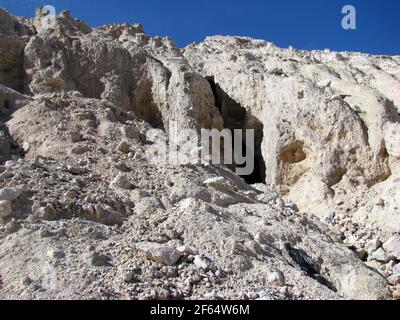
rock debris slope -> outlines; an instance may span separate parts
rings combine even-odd
[[[138,24],[110,25],[93,29],[65,11],[58,15],[55,29],[43,28],[40,16],[33,19],[17,18],[0,8],[0,220],[0,299],[399,299],[400,269],[398,187],[400,80],[400,57],[370,56],[356,53],[308,52],[278,48],[269,42],[237,37],[213,37],[179,50],[170,38],[149,37]],[[168,132],[168,122],[177,121],[181,129],[256,129],[256,171],[252,176],[240,178],[226,167],[191,165],[152,165],[144,156],[151,147],[145,133],[154,127]]]

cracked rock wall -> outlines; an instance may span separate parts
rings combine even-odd
[[[266,170],[266,183],[277,186],[281,194],[296,202],[301,208],[322,216],[326,216],[340,199],[345,199],[362,190],[366,193],[380,183],[392,185],[399,166],[398,150],[400,146],[396,138],[400,121],[400,98],[399,57],[375,56],[358,53],[336,53],[329,50],[308,52],[292,49],[280,49],[270,42],[247,38],[214,36],[207,38],[203,43],[190,45],[184,49],[184,54],[193,68],[204,76],[213,76],[216,83],[232,98],[264,124],[264,138],[262,149]],[[389,222],[395,227],[398,217]],[[394,227],[385,230],[395,231]]]

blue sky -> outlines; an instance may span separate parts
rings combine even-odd
[[[73,16],[84,20],[93,27],[107,23],[138,22],[143,23],[146,33],[153,35],[169,35],[173,37],[178,46],[182,47],[192,42],[201,42],[206,36],[215,34],[248,36],[272,41],[282,47],[292,46],[301,49],[321,49],[328,48],[341,51],[359,51],[377,54],[400,54],[400,0],[229,0],[116,0],[112,1],[100,0],[95,1],[87,0],[0,0],[0,5],[16,15],[33,16],[36,5],[53,4],[58,12],[68,8]],[[341,25],[342,16],[341,9],[346,3],[355,6],[357,13],[357,30],[342,30]]]

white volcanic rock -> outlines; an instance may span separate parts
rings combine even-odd
[[[400,76],[400,58],[371,56],[357,53],[311,52],[281,49],[266,41],[235,37],[212,37],[183,49],[177,48],[171,39],[147,36],[140,25],[110,25],[93,29],[65,12],[57,16],[55,29],[43,28],[40,15],[30,20],[14,17],[0,9],[0,67],[0,101],[1,105],[0,166],[0,187],[3,197],[0,231],[0,272],[2,283],[0,298],[37,299],[160,299],[202,299],[206,298],[241,299],[253,297],[280,299],[388,299],[392,297],[387,280],[377,271],[367,267],[351,249],[362,249],[369,240],[389,238],[399,230],[397,132],[399,107],[398,84]],[[157,128],[169,135],[171,146],[182,138],[168,124],[176,120],[179,134],[189,129],[255,129],[255,172],[246,181],[224,166],[170,163],[153,164],[148,155],[160,150],[147,134]],[[332,211],[331,227],[321,222],[315,215],[323,217]],[[23,191],[12,194],[6,190],[14,190],[24,185]],[[6,201],[12,201],[12,215]]]
[[[393,268],[393,275],[399,277],[400,277],[400,264],[396,264]]]
[[[277,272],[272,272],[268,277],[268,282],[274,285],[280,286],[284,286],[285,284],[285,279],[284,274],[280,271],[275,271]]]
[[[397,260],[400,260],[400,234],[396,234],[398,235],[395,235],[389,239],[383,244],[383,248],[388,252],[392,254],[396,257]]]
[[[385,142],[387,147],[387,151],[392,157],[396,158],[400,158],[400,124],[398,123],[387,123],[385,126]]]
[[[143,252],[147,258],[161,264],[168,266],[172,266],[176,264],[181,257],[181,253],[175,248],[154,243],[139,243],[137,246],[139,250]]]
[[[372,252],[370,256],[371,260],[375,260],[380,262],[387,263],[390,261],[395,259],[395,257],[393,254],[386,252],[381,248],[379,248],[379,249],[373,252]]]
[[[212,77],[223,105],[229,118],[228,108],[232,108],[237,103],[263,124],[261,150],[266,169],[266,183],[278,185],[281,193],[294,201],[303,209],[324,217],[335,197],[345,197],[361,187],[365,190],[384,181],[391,176],[398,166],[398,145],[396,132],[399,122],[400,99],[397,91],[392,89],[399,88],[399,57],[380,57],[357,53],[309,52],[276,48],[272,43],[248,38],[215,36],[207,38],[203,43],[189,45],[183,53],[195,70],[208,77]],[[247,127],[253,126],[248,122]]]

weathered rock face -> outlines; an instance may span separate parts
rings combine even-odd
[[[1,23],[0,30],[0,84],[4,85],[10,88],[21,92],[23,88],[23,52],[24,46],[29,37],[32,33],[30,27],[25,24],[26,20],[9,15],[6,11],[0,8],[0,19]]]
[[[17,36],[8,36],[0,35],[0,58],[1,62],[0,67],[0,83],[10,88],[18,91],[22,91],[23,83],[23,70],[22,66],[23,60],[23,56],[24,40],[16,37]]]
[[[213,77],[213,82],[227,95],[263,124],[263,137],[261,151],[266,170],[264,182],[278,186],[281,193],[296,202],[301,208],[323,216],[327,214],[332,204],[341,198],[352,197],[357,190],[369,188],[389,179],[398,168],[398,156],[399,144],[397,132],[400,120],[400,96],[399,57],[380,57],[354,53],[342,53],[313,51],[309,52],[278,48],[269,42],[244,38],[219,36],[207,38],[203,43],[191,45],[184,49],[184,54],[194,69],[204,76]]]
[[[389,239],[399,226],[390,223],[399,217],[391,196],[397,183],[398,153],[397,128],[399,124],[397,83],[400,70],[398,57],[372,57],[360,54],[298,51],[279,49],[267,42],[235,37],[215,37],[180,51],[170,38],[148,37],[140,25],[113,25],[94,29],[64,12],[57,17],[55,28],[44,28],[40,16],[28,21],[0,11],[0,40],[17,49],[10,58],[0,53],[0,65],[8,65],[0,74],[1,121],[5,123],[0,145],[0,273],[1,279],[0,298],[50,298],[165,299],[171,298],[280,299],[390,299],[396,288],[385,279],[396,275],[396,237]],[[154,127],[169,132],[168,122],[177,121],[179,130],[205,128],[256,129],[256,172],[245,181],[225,167],[192,165],[153,165],[146,156],[154,147],[145,134]],[[367,194],[379,193],[384,199],[375,208],[387,208],[389,220],[368,219],[362,210],[369,207]],[[375,246],[362,244],[375,236]],[[312,213],[330,216],[323,222]],[[357,226],[352,218],[361,220]],[[283,200],[282,195],[295,201]]]
[[[104,99],[117,105],[123,110],[132,112],[139,118],[149,123],[156,128],[164,128],[170,120],[180,121],[190,128],[190,122],[197,121],[192,126],[200,124],[204,127],[220,128],[222,123],[219,115],[214,106],[209,85],[201,76],[194,74],[180,52],[169,39],[151,38],[144,34],[139,26],[124,25],[113,27],[105,27],[94,30],[80,22],[73,19],[66,13],[57,18],[57,26],[55,30],[44,29],[32,37],[25,48],[24,65],[28,82],[28,92],[32,94],[77,90],[87,98]]]

